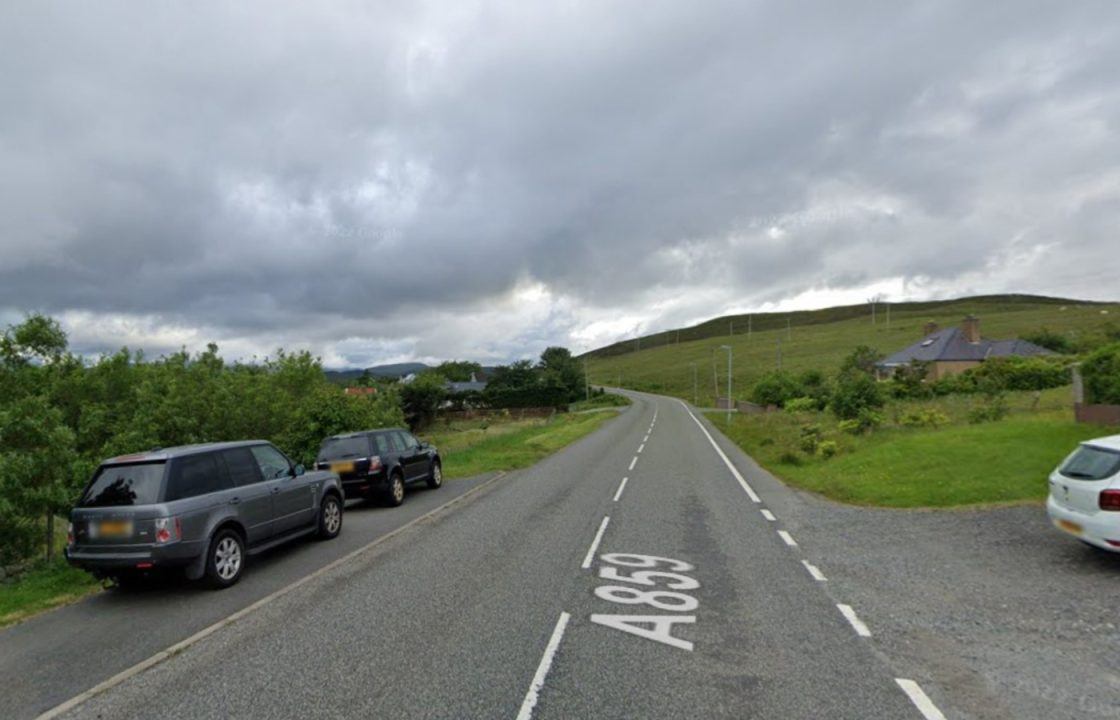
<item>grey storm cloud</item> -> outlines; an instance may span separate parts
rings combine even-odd
[[[1115,269],[1115,229],[1120,218],[1120,86],[1120,8],[1109,2],[873,3],[646,2],[194,3],[188,5],[119,3],[5,5],[0,16],[0,312],[38,310],[62,315],[79,350],[105,351],[125,342],[157,352],[214,339],[241,355],[307,346],[337,364],[459,356],[504,360],[557,342],[583,349],[621,334],[707,318],[727,309],[790,302],[810,291],[841,293],[892,280],[927,297],[980,289],[1079,295],[1107,291]]]

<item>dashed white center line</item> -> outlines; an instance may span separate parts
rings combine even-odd
[[[896,682],[907,695],[922,714],[926,720],[947,720],[943,714],[915,681],[901,678],[896,678]]]
[[[605,516],[596,534],[585,558],[581,566],[582,570],[590,568],[592,561],[609,522],[609,516]]]
[[[783,530],[779,530],[778,533],[781,538],[788,546],[793,547],[797,547],[797,543],[788,531]]]
[[[643,443],[648,442],[649,438],[649,434],[647,432],[647,434],[643,439]]]
[[[621,482],[614,496],[613,502],[617,502],[621,496],[628,480],[628,477],[624,477]]]
[[[819,582],[824,582],[828,580],[819,569],[814,565],[813,565],[806,560],[802,560],[801,562],[812,577]]]
[[[741,486],[751,500],[755,503],[760,503],[761,501],[759,497],[746,481],[738,470],[732,463],[707,430],[695,415],[688,410],[682,400],[681,404],[686,410],[707,438],[712,446]]]
[[[539,695],[561,641],[570,617],[569,613],[562,612],[554,629],[523,702],[516,720],[530,720],[533,710],[539,699]]]
[[[862,637],[871,637],[871,632],[867,626],[856,614],[850,605],[843,604],[838,604],[837,607],[841,613],[848,621],[852,626],[858,635]]]
[[[645,443],[642,443],[638,449],[637,452],[638,454],[642,453],[645,447]]]
[[[776,518],[771,511],[765,509],[761,509],[761,513],[765,519],[771,522],[775,522]]]
[[[629,466],[629,470],[633,470],[635,466],[638,459],[637,456],[634,456]]]

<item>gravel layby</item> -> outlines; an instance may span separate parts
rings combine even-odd
[[[741,465],[782,522],[798,539],[807,560],[822,570],[836,594],[852,599],[874,632],[876,645],[905,672],[936,692],[937,703],[949,718],[1067,720],[1120,719],[1120,557],[1091,549],[1053,529],[1042,505],[953,510],[898,510],[851,507],[788,489],[721,437],[721,443]]]

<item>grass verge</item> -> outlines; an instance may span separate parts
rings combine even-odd
[[[1115,432],[1098,426],[1073,423],[1066,388],[1036,396],[1032,393],[1014,394],[1011,415],[1000,421],[970,425],[963,418],[973,398],[954,397],[920,403],[892,403],[885,414],[896,419],[871,434],[853,436],[837,431],[835,420],[825,413],[776,413],[759,416],[734,416],[728,427],[724,413],[709,413],[712,422],[758,462],[789,484],[845,503],[902,508],[959,506],[1041,501],[1046,497],[1048,473],[1081,441]],[[811,424],[821,428],[822,438],[836,443],[838,451],[832,458],[806,452],[799,446],[803,428]],[[897,422],[912,409],[935,408],[950,420],[941,427],[910,427]]]
[[[97,591],[101,585],[89,573],[70,567],[64,560],[58,559],[49,563],[43,562],[35,566],[12,583],[0,585],[0,627],[12,624],[43,611],[72,601]]]
[[[505,422],[479,422],[436,429],[424,436],[438,447],[443,458],[445,478],[463,477],[501,470],[511,470],[529,466],[595,430],[616,415],[612,413],[557,414],[550,419],[540,419]]]

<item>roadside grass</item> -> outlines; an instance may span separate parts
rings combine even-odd
[[[595,430],[611,418],[616,417],[614,413],[556,414],[553,418],[482,423],[475,421],[464,424],[455,424],[448,428],[436,428],[424,435],[424,439],[431,441],[439,448],[443,461],[444,476],[448,478],[465,477],[493,471],[518,469],[529,466]]]
[[[9,625],[51,608],[71,602],[99,590],[101,584],[87,573],[71,567],[62,558],[48,562],[42,561],[13,582],[0,585],[0,628]]]
[[[612,393],[593,394],[589,399],[582,400],[571,404],[569,407],[569,412],[584,412],[592,410],[619,408],[628,406],[632,404],[631,400],[625,396]]]
[[[967,313],[980,317],[983,336],[1000,339],[1011,338],[1045,327],[1073,338],[1095,331],[1116,319],[1120,305],[1083,305],[1075,301],[1010,303],[992,297],[933,303],[913,308],[902,305],[893,305],[889,328],[881,314],[873,325],[868,311],[865,317],[828,321],[834,309],[791,314],[792,324],[788,333],[783,319],[780,329],[755,330],[748,337],[744,319],[734,322],[734,334],[649,347],[643,338],[642,350],[608,357],[588,355],[588,376],[592,384],[614,386],[669,395],[694,402],[694,377],[698,407],[715,407],[715,384],[724,394],[727,383],[727,356],[719,347],[727,344],[733,348],[733,394],[739,399],[747,399],[751,387],[761,375],[778,367],[795,373],[813,368],[834,374],[844,357],[860,344],[869,345],[888,355],[920,339],[924,323],[931,320],[945,327],[958,325]]]
[[[726,413],[708,412],[710,419],[748,454],[788,484],[845,503],[902,508],[958,506],[1042,501],[1046,496],[1048,474],[1081,441],[1115,432],[1103,427],[1073,423],[1068,387],[1038,393],[1009,393],[1010,416],[1000,421],[969,425],[966,419],[969,408],[984,401],[977,396],[954,396],[926,401],[892,402],[883,410],[888,422],[871,434],[852,435],[839,431],[831,413],[774,413],[754,416],[733,414],[730,426],[725,423]],[[805,452],[800,443],[803,426],[818,425],[824,441],[836,442],[837,454],[830,458]],[[913,410],[936,410],[947,416],[950,422],[939,427],[913,427],[900,424],[900,420]]]

